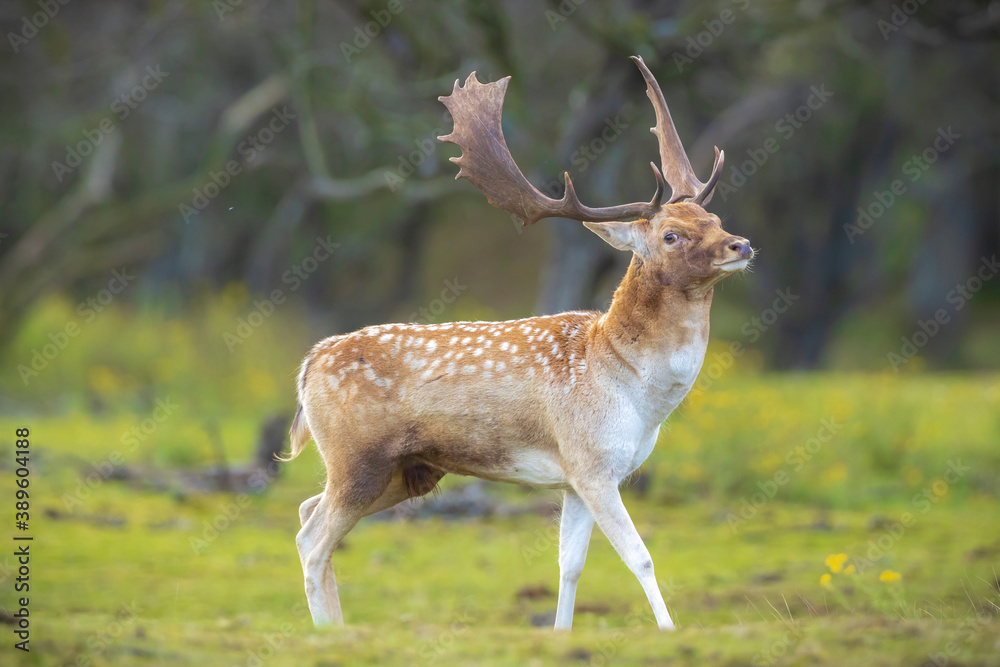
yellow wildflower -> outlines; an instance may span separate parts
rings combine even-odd
[[[106,396],[115,393],[121,389],[121,384],[120,379],[113,370],[105,366],[92,366],[87,372],[89,383],[94,390],[101,395]]]
[[[831,574],[826,573],[821,576],[820,581],[820,585],[827,588],[831,587],[831,578],[832,580]]]
[[[847,554],[841,553],[839,554],[833,554],[828,556],[825,560],[825,564],[827,565],[831,572],[836,573],[840,572],[848,558]]]
[[[844,480],[847,476],[848,472],[847,466],[843,462],[838,462],[828,469],[821,473],[822,483],[825,485],[832,485]]]
[[[883,570],[879,576],[879,582],[895,582],[901,580],[901,574],[898,572],[890,570]]]
[[[853,564],[849,564],[844,570],[844,573],[848,575],[854,574],[856,570],[855,566]]]
[[[762,459],[758,468],[770,472],[775,470],[782,464],[783,460],[779,455],[773,452],[771,452],[762,458]]]

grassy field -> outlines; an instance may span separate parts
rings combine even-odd
[[[204,331],[168,321],[111,340],[106,335],[127,321],[109,313],[26,387],[15,381],[1,386],[9,409],[0,418],[0,496],[14,502],[14,429],[31,428],[31,653],[15,652],[10,615],[3,616],[0,663],[51,665],[447,665],[458,664],[987,665],[1000,663],[1000,506],[1000,376],[757,374],[749,356],[723,374],[708,373],[722,348],[712,348],[700,385],[663,428],[657,450],[626,490],[626,502],[656,562],[657,575],[679,631],[657,633],[641,589],[602,536],[596,532],[578,594],[574,633],[554,635],[548,628],[555,608],[558,494],[487,484],[498,512],[486,518],[363,520],[334,556],[348,628],[317,633],[308,619],[294,540],[298,503],[319,491],[323,473],[315,450],[301,456],[260,493],[242,496],[194,491],[182,472],[202,469],[216,459],[219,442],[233,464],[249,460],[263,419],[276,407],[288,409],[298,340],[276,340],[263,328],[231,355],[210,352],[222,339],[204,332],[231,323],[224,314],[205,318]],[[0,556],[0,606],[13,614],[16,565],[10,541]],[[63,320],[56,304],[50,318],[20,340],[14,361],[30,357],[30,340]],[[446,477],[441,499],[457,492],[468,480]],[[136,483],[147,475],[162,476],[154,487]]]

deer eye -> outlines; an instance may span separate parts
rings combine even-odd
[[[664,237],[664,241],[668,244],[672,244],[676,242],[678,238],[678,235],[674,233],[667,233]]]

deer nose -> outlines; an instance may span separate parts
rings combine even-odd
[[[738,253],[741,259],[748,259],[754,254],[747,240],[742,239],[734,242],[729,245],[729,249]]]

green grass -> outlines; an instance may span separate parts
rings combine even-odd
[[[239,663],[272,642],[280,646],[268,664],[430,664],[465,664],[475,657],[493,664],[523,664],[531,658],[589,662],[610,651],[615,664],[673,655],[687,665],[774,657],[788,643],[785,657],[775,664],[795,664],[789,657],[846,665],[862,650],[869,664],[921,664],[927,654],[945,651],[951,638],[959,640],[961,664],[983,663],[995,653],[1000,623],[988,604],[997,600],[989,558],[969,556],[983,550],[996,556],[997,540],[981,530],[1000,519],[994,507],[930,514],[902,538],[885,562],[903,573],[900,583],[879,584],[876,570],[845,576],[833,592],[818,586],[825,556],[840,550],[856,554],[872,537],[867,514],[843,511],[822,518],[833,528],[816,530],[816,510],[779,506],[765,528],[736,538],[714,518],[715,509],[700,505],[657,512],[643,506],[634,514],[658,565],[660,579],[681,630],[669,635],[656,632],[638,586],[603,539],[596,537],[577,601],[582,609],[571,637],[531,627],[531,617],[553,611],[555,598],[517,599],[523,587],[555,587],[557,572],[551,522],[536,516],[500,521],[361,524],[334,558],[349,626],[345,631],[315,632],[306,616],[290,517],[294,506],[260,498],[199,557],[188,543],[212,508],[177,507],[153,498],[142,502],[111,490],[99,505],[103,512],[115,511],[128,520],[123,528],[100,528],[76,522],[44,522],[35,544],[34,655],[37,664],[63,664],[88,656],[97,664]],[[135,606],[136,618],[115,619],[124,604]],[[169,528],[151,528],[161,521],[175,521]],[[962,628],[979,628],[968,641]]]
[[[32,427],[35,499],[32,587],[33,652],[16,660],[28,664],[250,664],[273,643],[278,647],[264,664],[531,664],[638,664],[673,658],[678,664],[848,664],[864,653],[866,664],[922,664],[954,642],[959,654],[950,664],[989,664],[1000,628],[996,575],[1000,552],[1000,511],[989,493],[961,480],[923,513],[907,491],[888,502],[875,503],[863,488],[844,508],[826,507],[828,492],[819,487],[813,503],[788,503],[782,496],[790,482],[734,531],[730,516],[739,512],[741,484],[727,497],[709,490],[687,503],[665,494],[672,478],[654,472],[671,465],[671,439],[691,415],[681,415],[663,439],[650,467],[653,480],[645,494],[627,492],[627,502],[656,562],[659,579],[680,630],[673,634],[657,633],[639,586],[601,535],[596,533],[580,587],[575,631],[567,637],[533,625],[553,612],[558,578],[555,519],[533,514],[465,521],[362,522],[333,557],[349,628],[331,632],[313,631],[306,612],[294,539],[297,503],[318,490],[321,470],[314,451],[294,463],[266,492],[240,502],[231,495],[141,491],[119,482],[105,481],[84,498],[72,495],[80,478],[113,447],[135,416],[95,420],[84,413],[57,417],[0,418],[0,433],[25,423]],[[162,460],[149,449],[182,447],[165,423],[129,463]],[[862,572],[834,574],[829,588],[819,585],[827,555],[846,553]],[[223,424],[234,460],[248,449],[231,443],[252,441],[256,421]],[[510,503],[535,504],[558,500],[558,495],[497,486],[498,495]],[[801,381],[755,379],[757,393],[802,396]],[[870,461],[851,439],[839,451]],[[879,582],[883,570],[900,572],[900,582]],[[825,473],[819,466],[800,471],[814,482]],[[0,602],[11,608],[10,581],[5,581]],[[830,378],[813,377],[813,392],[833,383]],[[900,534],[895,525],[907,511],[914,517]],[[2,492],[10,498],[8,467]],[[958,390],[971,381],[949,380]],[[517,596],[533,587],[535,597]]]
[[[602,535],[595,533],[579,593],[573,634],[554,634],[548,629],[558,584],[556,519],[536,512],[468,521],[361,522],[334,557],[348,628],[316,632],[308,619],[294,539],[299,502],[321,490],[322,470],[313,449],[285,468],[282,477],[259,495],[196,494],[175,482],[159,492],[100,478],[108,460],[140,470],[175,470],[214,462],[211,432],[216,429],[230,462],[249,460],[263,418],[290,406],[295,363],[309,342],[305,331],[284,336],[263,326],[234,354],[217,350],[238,309],[215,304],[192,323],[112,312],[97,320],[28,386],[6,377],[1,384],[5,416],[0,416],[0,498],[13,502],[13,431],[23,425],[32,430],[32,653],[13,652],[11,626],[4,624],[0,663],[52,665],[352,665],[551,664],[996,665],[1000,632],[1000,509],[997,502],[1000,465],[1000,375],[766,375],[741,363],[694,392],[663,429],[660,444],[626,491],[626,502],[656,562],[658,578],[679,631],[657,633],[641,589]],[[30,357],[31,341],[60,326],[66,309],[54,301],[16,342],[9,362]],[[492,484],[499,501],[526,507],[558,502],[558,494]],[[0,606],[14,611],[11,547],[0,554]],[[178,406],[135,441],[128,432],[150,418],[158,398]],[[831,572],[825,560],[839,553],[853,572]],[[879,581],[882,573],[899,573],[899,581]],[[445,490],[466,480],[448,477]]]

